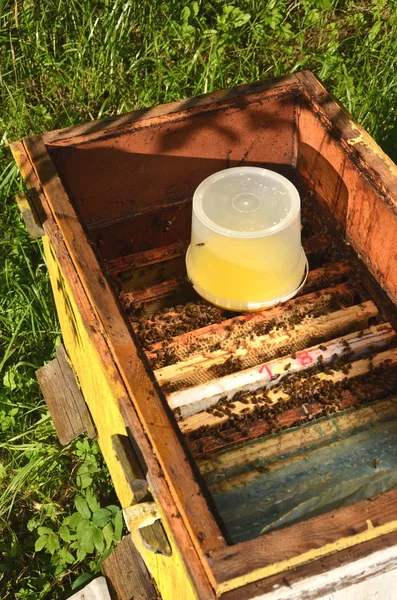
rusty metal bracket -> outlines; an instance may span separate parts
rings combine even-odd
[[[148,500],[151,498],[148,488],[148,483],[143,473],[141,465],[131,444],[129,437],[125,435],[115,434],[111,436],[113,450],[122,468],[125,477],[132,491],[135,505]]]
[[[138,529],[145,547],[153,552],[168,556],[172,556],[172,549],[170,545],[164,528],[160,520],[156,520],[150,526],[142,526]]]
[[[144,546],[154,552],[169,556],[173,553],[162,524],[160,520],[161,516],[148,488],[148,483],[144,475],[144,469],[134,449],[130,436],[116,434],[112,436],[112,446],[117,458],[121,465],[125,476],[131,488],[134,498],[134,504],[122,510],[126,526],[129,531],[139,530]]]
[[[172,550],[160,519],[161,517],[155,502],[145,502],[145,503],[133,505],[122,510],[127,529],[131,532],[138,529],[145,547],[154,552],[169,556],[172,554]]]

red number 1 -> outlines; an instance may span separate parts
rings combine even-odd
[[[261,375],[265,370],[270,379],[273,376],[270,367],[266,364],[265,364],[260,367],[259,372]]]

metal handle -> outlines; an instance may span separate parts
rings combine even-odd
[[[134,499],[134,503],[130,506],[123,509],[123,513],[124,519],[127,529],[131,532],[138,530],[145,547],[153,552],[162,554],[169,557],[172,553],[172,549],[170,545],[165,531],[160,519],[160,515],[157,505],[153,500],[148,487],[148,483],[144,475],[145,467],[137,454],[139,451],[134,449],[130,438],[125,435],[116,434],[112,436],[112,447],[121,465],[128,483],[133,493]]]

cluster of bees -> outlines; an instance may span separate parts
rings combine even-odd
[[[225,311],[208,303],[198,298],[197,301],[165,308],[160,311],[149,319],[138,317],[134,319],[136,332],[141,342],[145,348],[150,349],[152,345],[158,342],[165,342],[162,351],[170,341],[175,337],[194,330],[204,327],[208,325],[222,322],[225,318]],[[167,364],[160,352],[160,360],[157,362]]]
[[[252,323],[237,317],[230,320],[219,333],[211,334],[200,340],[194,340],[180,344],[174,341],[174,337],[210,325],[223,322],[226,312],[203,301],[167,308],[150,320],[144,319],[138,321],[136,330],[145,347],[150,350],[154,343],[161,342],[161,346],[155,349],[151,361],[152,367],[156,369],[177,363],[200,352],[210,353],[220,349],[232,353],[224,363],[213,365],[209,371],[213,377],[220,377],[240,370],[258,362],[275,358],[289,351],[290,347],[281,348],[277,354],[263,346],[263,351],[255,350],[251,361],[249,355],[245,360],[246,364],[232,354],[239,348],[249,346],[249,342],[257,337],[283,331],[290,332],[292,338],[295,325],[325,314],[331,310],[336,310],[352,303],[353,287],[351,293],[335,294],[332,298],[328,296],[319,298],[314,302],[294,305],[280,315],[268,320],[259,321],[254,319]]]
[[[239,390],[231,399],[221,398],[217,404],[206,411],[223,420],[212,426],[207,425],[188,433],[187,438],[190,447],[194,456],[204,458],[208,454],[238,443],[298,426],[316,419],[327,417],[348,407],[358,407],[366,403],[385,398],[394,393],[397,388],[397,367],[390,365],[390,361],[386,360],[362,375],[337,381],[320,379],[317,374],[323,371],[322,360],[302,372],[292,374],[271,390],[284,394],[275,401],[270,399],[268,392],[264,387],[253,392]],[[351,352],[346,341],[344,355],[332,357],[331,362],[334,368],[351,369],[351,364],[345,361],[350,359]],[[366,357],[371,359],[371,353]]]
[[[233,318],[222,329],[221,333],[210,334],[201,340],[194,340],[180,347],[177,343],[173,344],[174,353],[172,357],[165,356],[162,349],[156,351],[155,368],[170,365],[203,351],[209,353],[221,349],[232,353],[258,337],[270,334],[273,332],[282,330],[293,331],[294,327],[306,319],[313,319],[328,313],[332,310],[337,310],[347,305],[351,304],[354,291],[352,286],[353,291],[319,298],[313,302],[293,305],[278,316],[268,319],[247,321],[237,317]],[[223,365],[216,365],[212,368],[214,377],[218,377],[235,372],[247,366],[245,365],[238,366],[238,361],[231,356]],[[191,323],[191,327],[197,328],[212,324],[222,322],[222,314],[212,314],[207,311],[205,316],[207,321],[203,324]],[[276,357],[264,354],[254,357],[259,361]],[[221,309],[215,309],[221,312]]]
[[[316,340],[316,329],[309,329],[297,332],[287,326],[283,328],[279,326],[272,329],[267,335],[271,338],[273,331],[275,338],[257,347],[251,347],[246,342],[247,353],[240,357],[234,354],[236,347],[243,347],[247,339],[246,337],[239,341],[235,341],[233,346],[229,343],[225,348],[230,354],[226,360],[215,363],[206,369],[197,367],[193,370],[185,374],[183,380],[165,383],[162,390],[166,393],[171,393],[198,383],[215,378],[219,378],[264,362],[284,356],[291,353],[291,358],[296,358],[296,352],[307,347]],[[327,374],[332,374],[334,369],[341,369],[344,374],[348,374],[351,367],[349,360],[353,357],[348,342],[344,341],[345,347],[342,358],[335,353],[325,365],[321,354],[318,360],[318,367]],[[176,346],[168,346],[168,352],[175,352],[171,358],[173,363],[179,362],[181,358]],[[286,332],[289,338],[280,344],[274,344],[278,335],[284,336]],[[312,318],[303,312],[304,323]],[[161,359],[165,357],[166,350],[161,353]],[[285,370],[289,371],[290,365],[285,365]],[[321,345],[320,349],[326,350],[326,346]],[[210,358],[212,354],[202,353]],[[230,327],[234,327],[232,320]],[[290,310],[295,314],[296,310]]]
[[[178,304],[159,310],[147,319],[137,306],[133,315],[134,328],[151,361],[151,366],[156,369],[177,363],[200,353],[208,357],[219,349],[230,353],[227,359],[210,367],[207,372],[211,378],[218,378],[244,369],[249,366],[290,354],[294,360],[297,351],[319,342],[313,339],[313,333],[304,334],[305,328],[296,326],[310,324],[311,320],[363,301],[367,295],[356,278],[351,278],[345,292],[322,295],[310,303],[303,299],[286,306],[273,318],[249,319],[229,313],[208,303],[197,296],[188,281],[181,278],[181,287],[176,294]],[[206,411],[214,417],[214,424],[204,426],[187,434],[187,440],[195,456],[203,456],[234,444],[303,424],[315,419],[329,416],[343,409],[386,397],[397,389],[397,368],[384,363],[374,368],[371,358],[376,349],[368,347],[369,370],[364,376],[348,377],[352,368],[353,352],[345,339],[343,354],[335,354],[326,361],[320,356],[315,364],[297,373],[288,373],[292,364],[285,364],[285,372],[270,392],[264,387],[252,392],[240,390],[231,397],[225,396]],[[350,258],[351,250],[338,248],[331,240],[330,246],[316,258],[324,269],[322,277],[316,279],[313,290],[306,286],[304,293],[334,286],[342,281],[347,273],[340,273],[333,263],[337,260]],[[327,226],[318,226],[310,197],[306,197],[302,205],[303,239],[319,233],[328,234]],[[166,382],[162,388],[166,395],[191,385],[187,376],[185,380]],[[202,336],[186,336],[180,340],[174,339],[205,327],[219,324],[215,331]],[[335,371],[342,372],[345,377],[337,381],[318,377],[319,372],[332,377]],[[251,342],[264,335],[269,335],[270,343],[256,347]],[[284,345],[273,343],[277,336],[287,332],[290,340]],[[244,358],[233,355],[239,348],[248,348]],[[322,343],[319,347],[324,353],[328,348]],[[176,419],[181,418],[177,410]]]
[[[224,361],[224,362],[212,365],[208,370],[210,372],[211,376],[215,378],[222,377],[229,374],[243,370],[244,366],[241,358],[236,357],[232,355]]]

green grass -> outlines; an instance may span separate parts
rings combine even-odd
[[[40,243],[28,240],[12,198],[22,185],[7,144],[23,136],[252,81],[310,68],[396,161],[397,157],[396,107],[397,103],[397,10],[396,1],[280,0],[236,0],[233,4],[217,0],[199,2],[116,0],[49,0],[45,2],[0,0],[0,356],[0,558],[0,597],[4,599],[49,599],[66,597],[79,573],[97,568],[104,551],[102,545],[87,547],[88,553],[72,547],[74,541],[66,539],[74,527],[63,520],[73,513],[89,521],[83,503],[89,489],[103,506],[113,504],[112,491],[95,444],[72,444],[64,449],[59,446],[33,372],[51,358],[60,337]],[[89,498],[94,513],[95,502]]]

